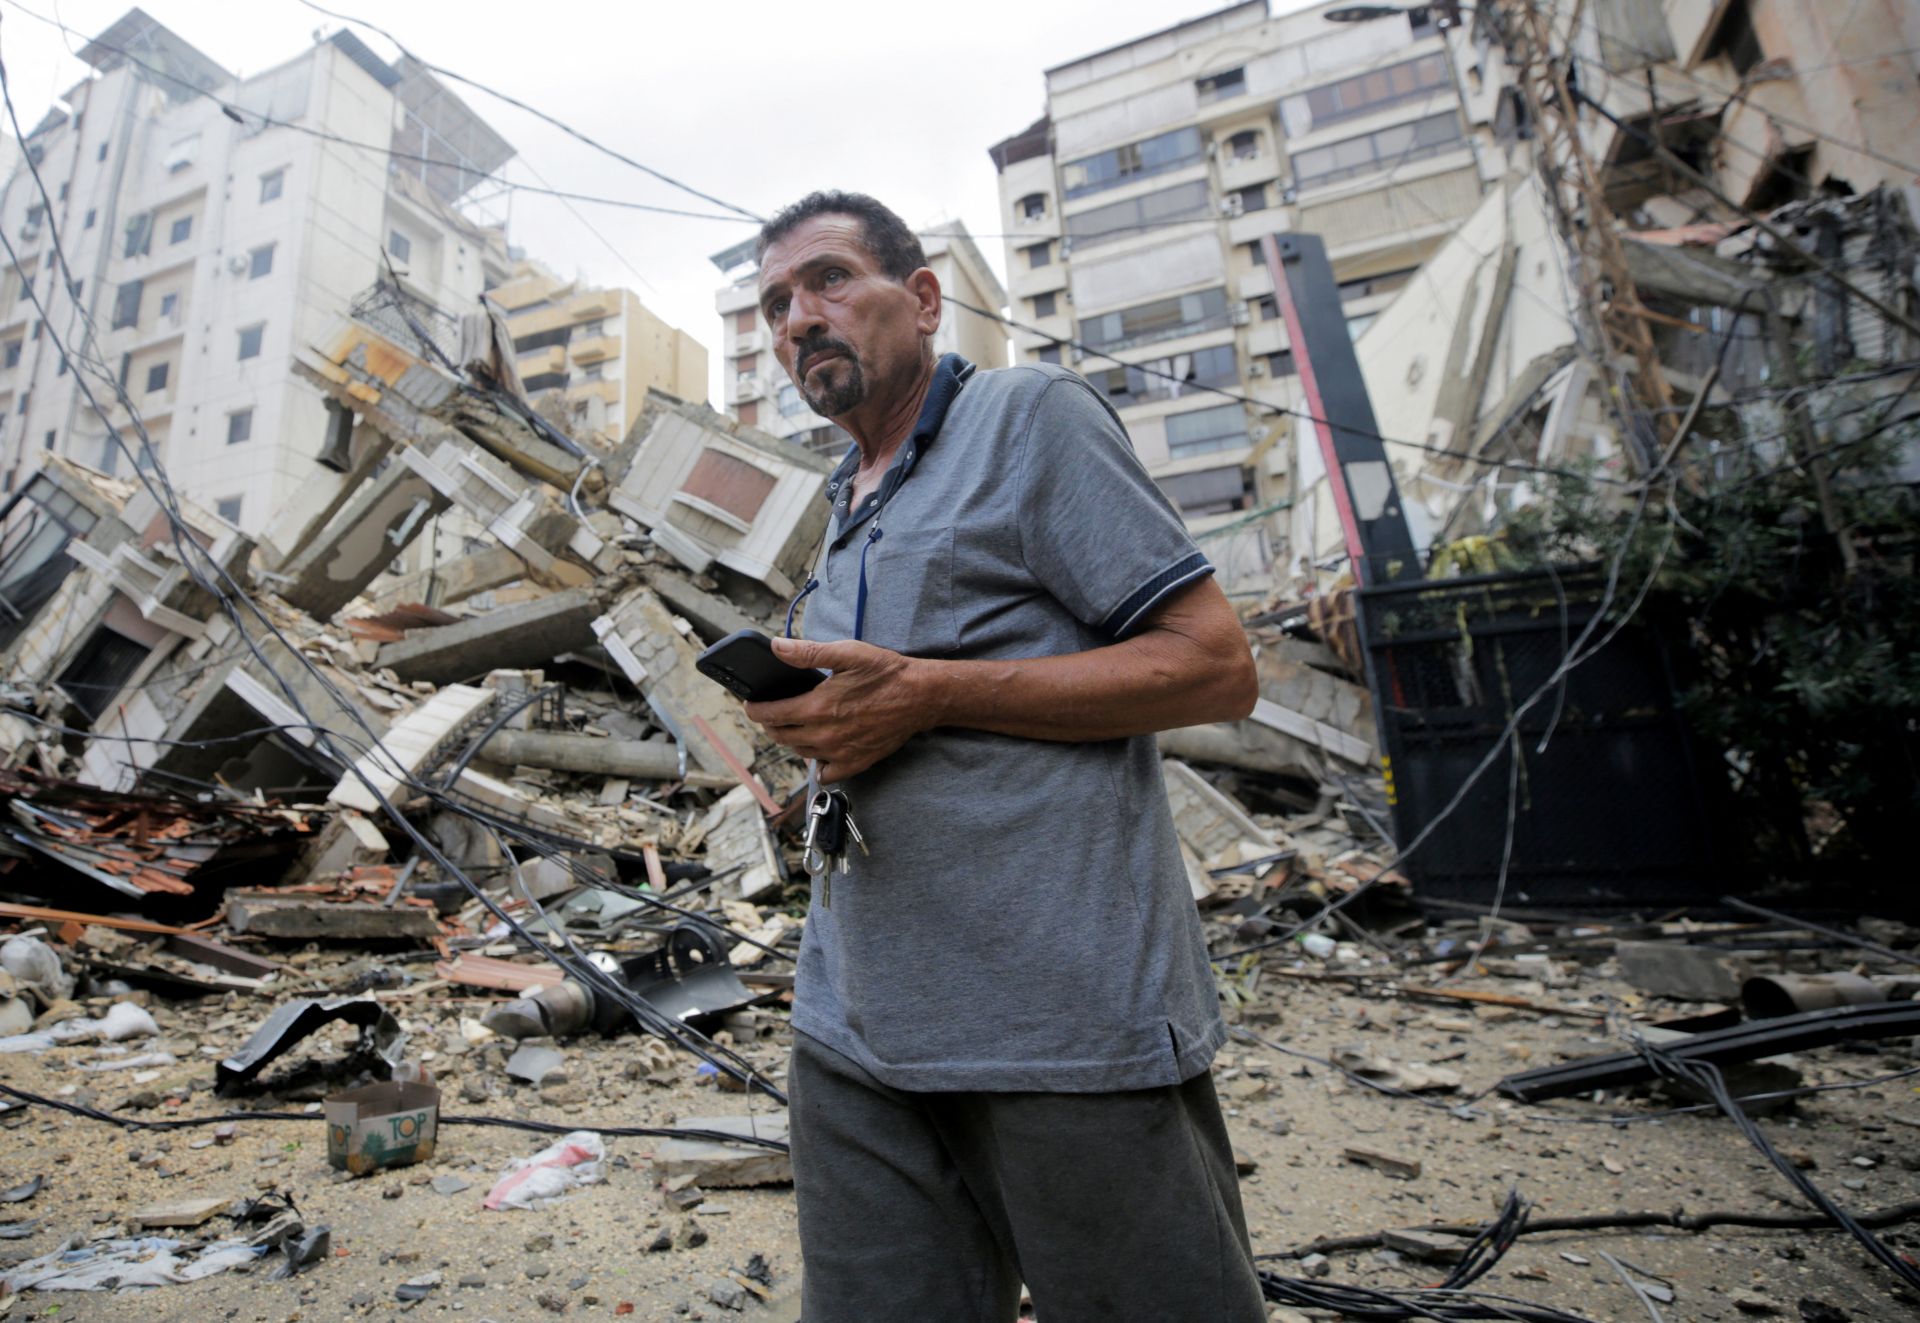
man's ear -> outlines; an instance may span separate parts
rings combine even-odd
[[[907,289],[915,295],[919,308],[916,325],[923,335],[930,336],[936,332],[941,324],[943,312],[943,295],[938,278],[929,268],[922,267],[910,274],[904,282]]]

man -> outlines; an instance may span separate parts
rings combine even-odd
[[[1239,622],[1176,514],[1143,471],[1113,410],[1076,374],[1037,364],[980,373],[958,356],[933,357],[943,295],[914,235],[893,213],[863,194],[815,193],[779,213],[760,234],[759,298],[779,359],[812,409],[842,426],[857,443],[826,486],[834,514],[805,605],[804,638],[775,643],[787,662],[829,670],[832,678],[802,698],[747,706],[748,715],[847,792],[864,844],[816,887],[798,967],[789,1089],[807,1323],[1010,1323],[1024,1279],[1043,1323],[1263,1319],[1229,1144],[1207,1067],[1225,1034],[1167,803],[1152,731],[1246,716],[1257,698],[1252,660]]]

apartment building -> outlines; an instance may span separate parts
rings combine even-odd
[[[334,475],[316,464],[329,430],[320,392],[289,371],[295,347],[316,341],[351,311],[379,304],[381,279],[395,279],[449,351],[458,345],[453,310],[472,309],[481,290],[509,273],[503,233],[467,220],[455,207],[513,149],[426,70],[405,60],[391,65],[344,31],[267,71],[242,79],[135,8],[78,52],[95,74],[72,88],[22,143],[51,196],[51,211],[21,162],[0,192],[0,225],[18,258],[0,269],[0,489],[15,490],[50,452],[123,477],[130,468],[112,432],[138,444],[107,379],[124,387],[175,485],[231,524],[256,533],[297,493]],[[48,307],[57,336],[83,361],[62,357],[26,290]],[[73,276],[69,284],[56,273],[50,238],[56,226]],[[77,389],[83,378],[110,413],[111,434]]]
[[[837,458],[852,441],[843,430],[811,411],[772,354],[770,333],[759,313],[753,239],[716,253],[711,260],[730,280],[715,294],[727,359],[723,376],[724,407],[729,416],[778,437],[788,438]],[[955,220],[932,223],[919,233],[927,261],[950,300],[934,342],[935,353],[957,352],[984,369],[1008,363],[1007,327],[1000,320],[962,309],[960,302],[997,315],[1005,309],[1007,294],[962,222]]]
[[[649,311],[631,291],[563,280],[538,262],[519,260],[506,280],[486,292],[507,314],[523,384],[534,398],[555,391],[558,408],[576,439],[596,438],[614,445],[623,439],[642,409],[648,389],[658,389],[689,402],[705,403],[708,395],[708,361],[706,347]]]
[[[1288,408],[1300,405],[1289,344],[1258,243],[1264,235],[1286,231],[1317,232],[1327,241],[1349,330],[1356,335],[1478,203],[1484,187],[1504,170],[1491,130],[1500,101],[1492,64],[1499,51],[1482,31],[1441,28],[1429,6],[1359,25],[1329,21],[1330,4],[1274,18],[1264,0],[1251,0],[1046,70],[1046,112],[1028,128],[993,145],[1006,240],[1015,359],[1061,363],[1083,373],[1119,409],[1141,458],[1205,543],[1228,585],[1257,591],[1283,556],[1291,448],[1287,419],[1209,391],[1209,387]]]

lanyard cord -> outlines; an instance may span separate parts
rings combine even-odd
[[[853,641],[862,641],[864,632],[864,620],[869,591],[867,573],[868,553],[884,534],[878,517],[884,508],[884,502],[881,509],[874,512],[873,525],[863,542],[860,556],[853,633]],[[786,614],[784,632],[785,638],[792,639],[794,618],[799,605],[821,585],[817,576],[810,576],[800,591],[791,601]]]
[[[874,517],[874,524],[863,544],[860,556],[853,635],[854,641],[863,641],[864,619],[868,597],[867,560],[869,551],[882,537],[882,529],[879,522],[880,511],[876,510]]]

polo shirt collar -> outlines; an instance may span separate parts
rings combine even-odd
[[[857,511],[848,511],[844,497],[849,495],[860,457],[857,445],[851,447],[828,481],[824,494],[837,515],[836,541],[884,505],[910,473],[920,455],[933,444],[955,399],[977,368],[958,353],[946,353],[936,365],[934,375],[912,433],[872,497]]]

